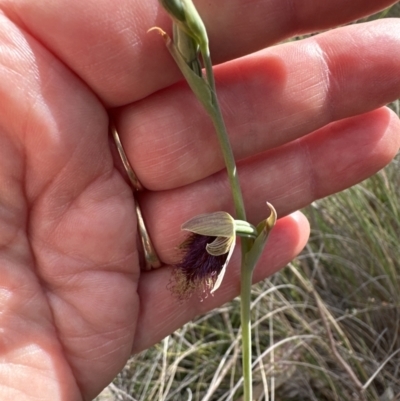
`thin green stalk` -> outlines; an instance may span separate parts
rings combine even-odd
[[[250,266],[246,263],[245,256],[249,252],[253,242],[252,239],[241,237],[241,251],[242,255],[241,270],[241,319],[242,341],[242,363],[244,386],[243,385],[244,397],[244,401],[252,401],[252,371],[251,366],[252,358],[251,317],[250,313],[251,301],[251,294],[252,278],[254,266]],[[215,92],[214,79],[209,83],[212,90],[212,102],[214,106],[213,111],[210,115],[214,124],[224,159],[230,183],[236,214],[236,218],[241,220],[246,221],[246,215],[242,193],[237,172],[237,169],[233,153]],[[207,63],[204,59],[206,65],[211,65],[211,62]],[[214,77],[212,73],[207,75]]]
[[[248,266],[245,260],[245,256],[250,250],[253,241],[249,238],[241,237],[241,251],[242,255],[241,270],[241,319],[242,341],[242,363],[244,386],[244,401],[252,401],[252,372],[251,365],[252,357],[251,318],[250,314],[252,277],[254,266]],[[236,218],[245,221],[246,217],[242,193],[237,173],[237,169],[233,154],[215,94],[214,95],[215,114],[211,115],[217,134],[225,162],[231,187],[236,214]]]
[[[242,237],[242,254],[241,277],[241,320],[242,342],[242,360],[243,378],[244,382],[243,386],[244,398],[245,401],[252,401],[252,348],[251,325],[251,295],[252,277],[253,269],[248,267],[245,261],[245,255],[248,248],[245,239]]]
[[[216,95],[213,90],[213,106],[214,104],[213,112],[210,116],[213,122],[216,131],[220,146],[224,159],[232,192],[236,215],[236,219],[246,221],[246,215],[242,193],[238,177],[236,164],[233,153],[226,130]]]

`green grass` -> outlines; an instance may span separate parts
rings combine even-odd
[[[399,156],[386,168],[361,184],[334,196],[313,203],[305,212],[311,221],[312,233],[306,249],[294,262],[270,279],[255,286],[253,291],[254,385],[255,400],[298,401],[370,400],[388,401],[400,399],[400,181]],[[131,358],[123,370],[97,400],[220,401],[241,400],[240,325],[239,299],[230,303],[190,323],[150,349]],[[396,4],[391,9],[370,18],[376,18],[400,15],[400,5]],[[399,113],[399,101],[390,106]]]

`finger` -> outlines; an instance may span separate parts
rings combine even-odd
[[[236,159],[242,159],[283,144],[322,127],[330,122],[372,110],[400,97],[400,77],[397,71],[400,60],[398,49],[400,45],[400,21],[390,20],[346,27],[300,42],[295,42],[272,48],[255,55],[229,63],[217,68],[217,82],[222,106]],[[177,85],[123,109],[119,115],[118,126],[124,145],[135,170],[144,186],[153,190],[173,188],[201,179],[222,169],[224,165],[221,153],[211,121],[186,85]]]
[[[60,59],[68,65],[91,87],[106,104],[115,107],[135,101],[180,79],[180,75],[160,40],[155,34],[147,34],[148,29],[154,26],[171,27],[171,22],[156,1],[127,0],[116,3],[110,0],[99,0],[95,2],[83,2],[76,0],[45,0],[37,1],[23,0],[16,2],[2,2],[3,11],[42,42]],[[210,32],[214,62],[220,62],[249,53],[296,34],[324,29],[367,15],[393,4],[394,0],[329,0],[321,2],[310,0],[285,1],[277,0],[267,2],[262,0],[253,1],[239,0],[215,4],[202,0],[196,2]]]
[[[240,293],[240,252],[235,251],[222,284],[215,294],[206,298],[200,302],[199,298],[195,296],[185,302],[180,301],[168,290],[167,285],[170,279],[170,269],[161,269],[157,271],[142,274],[139,290],[142,306],[139,316],[138,325],[133,347],[133,352],[138,352],[151,346],[195,317],[213,309],[232,299]],[[309,232],[308,220],[299,212],[280,220],[272,231],[265,250],[254,273],[254,282],[259,281],[273,274],[293,259],[303,248],[308,240]]]
[[[396,115],[388,109],[384,108],[363,115],[351,118],[332,124],[305,137],[241,163],[238,169],[249,221],[256,225],[269,214],[265,201],[272,203],[277,210],[279,216],[283,216],[307,205],[315,200],[329,195],[351,186],[365,179],[386,165],[394,156],[398,150],[400,139],[400,123]],[[197,214],[223,210],[233,213],[232,197],[226,174],[222,171],[199,182],[173,190],[147,193],[140,199],[152,238],[160,256],[165,263],[176,263],[178,255],[176,249],[185,237],[176,227]]]

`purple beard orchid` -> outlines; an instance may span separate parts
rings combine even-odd
[[[227,212],[214,212],[216,213],[204,214],[195,217],[182,225],[182,229],[191,232],[186,241],[180,247],[184,252],[182,260],[174,267],[172,280],[171,291],[181,299],[185,299],[191,296],[195,291],[199,290],[205,293],[214,293],[220,286],[228,264],[234,250],[236,239],[236,222]]]

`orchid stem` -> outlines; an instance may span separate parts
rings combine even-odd
[[[214,109],[210,116],[214,125],[224,159],[232,192],[236,215],[236,219],[246,221],[246,216],[243,198],[238,176],[237,169],[232,149],[228,137],[218,102],[214,90],[212,92]]]
[[[244,401],[252,401],[252,371],[251,367],[252,357],[251,346],[252,348],[251,327],[251,298],[252,274],[255,266],[248,266],[245,260],[245,256],[249,251],[252,245],[252,239],[241,237],[241,251],[242,255],[241,268],[241,319],[242,341],[242,364],[244,385],[243,388],[244,393],[243,398]],[[230,184],[236,213],[236,218],[241,220],[246,221],[246,215],[242,193],[237,172],[236,164],[216,94],[214,78],[211,61],[209,55],[202,52],[203,61],[206,68],[207,79],[210,86],[212,95],[213,112],[209,113],[215,127],[228,174]]]

